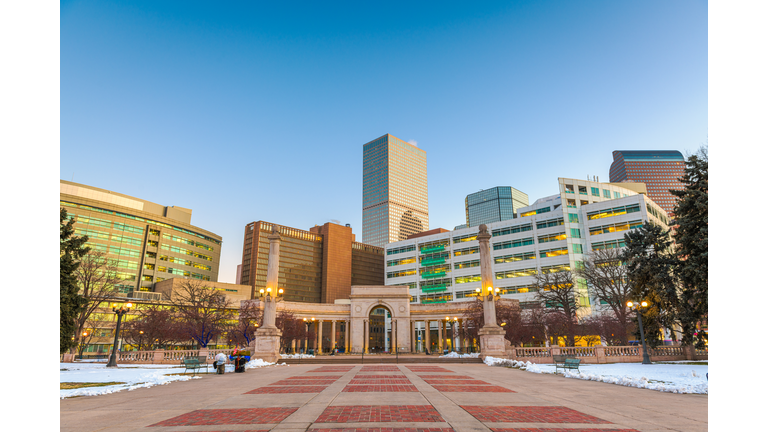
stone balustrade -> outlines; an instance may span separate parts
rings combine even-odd
[[[549,348],[545,347],[534,348],[524,347],[509,347],[507,351],[508,357],[514,360],[542,364],[553,363],[552,355],[564,355],[579,358],[583,364],[596,363],[631,363],[642,362],[642,346],[605,346],[583,347],[564,347],[554,346]],[[708,360],[708,350],[695,350],[691,347],[671,346],[663,346],[648,350],[651,361]]]

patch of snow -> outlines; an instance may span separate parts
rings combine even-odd
[[[458,354],[454,351],[444,355],[441,355],[438,357],[443,358],[477,358],[479,357],[479,353]]]
[[[708,365],[694,365],[683,362],[675,362],[683,364],[674,364],[666,363],[647,365],[638,363],[594,364],[579,364],[579,371],[571,370],[562,371],[563,377],[604,382],[614,384],[674,393],[708,394]],[[503,366],[517,368],[529,372],[555,374],[556,368],[554,364],[535,364],[513,360],[490,357],[485,357],[484,364],[491,366]]]
[[[312,358],[316,357],[314,355],[306,354],[281,354],[281,358]]]

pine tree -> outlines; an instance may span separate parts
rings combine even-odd
[[[676,245],[676,254],[678,259],[677,272],[681,281],[681,301],[680,318],[682,330],[682,343],[686,346],[695,342],[698,347],[703,347],[706,337],[703,332],[698,332],[698,336],[693,336],[696,332],[696,324],[706,320],[708,312],[708,157],[706,148],[701,148],[697,154],[688,157],[683,177],[679,180],[686,186],[683,190],[670,190],[678,199],[674,210],[677,226],[673,235]]]
[[[91,249],[85,246],[88,236],[74,237],[74,219],[68,220],[66,209],[60,208],[60,353],[64,353],[75,345],[73,338],[76,327],[75,319],[85,303],[85,299],[78,294],[77,280],[74,273],[78,267],[80,258]]]
[[[640,301],[644,300],[649,302],[649,307],[641,311],[643,319],[643,324],[646,329],[646,341],[649,346],[654,347],[662,343],[661,334],[655,330],[663,328],[672,328],[678,321],[679,299],[679,285],[674,272],[676,258],[671,249],[672,241],[669,230],[651,222],[647,222],[642,226],[624,235],[626,247],[622,254],[622,259],[627,265],[627,275],[632,288],[633,300]],[[639,331],[637,335],[639,340]]]

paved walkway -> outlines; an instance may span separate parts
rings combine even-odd
[[[318,365],[280,366],[246,370],[243,374],[203,375],[201,379],[106,395],[65,399],[60,402],[60,431],[139,431],[150,432],[217,431],[408,432],[492,431],[507,432],[707,431],[708,396],[673,394],[503,368],[472,364],[433,365],[429,364],[366,365]]]

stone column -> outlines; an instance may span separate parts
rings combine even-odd
[[[490,356],[502,358],[506,357],[504,338],[505,331],[497,323],[495,309],[495,293],[493,283],[492,259],[490,251],[490,242],[491,236],[486,225],[481,223],[477,238],[479,242],[480,261],[481,273],[481,295],[483,303],[484,317],[484,326],[478,331],[481,347],[481,359]]]
[[[346,320],[345,323],[345,354],[350,352],[350,320]]]
[[[437,321],[438,335],[438,347],[439,355],[442,355],[443,349],[443,324],[442,320]]]
[[[292,339],[291,344],[291,349],[292,353],[295,353],[296,351],[296,339]]]
[[[363,345],[363,349],[364,353],[368,353],[369,345],[369,322],[366,318],[364,321],[364,327],[363,332],[364,336]]]
[[[331,333],[331,352],[335,352],[334,351],[336,347],[336,320],[332,320]]]
[[[430,324],[430,320],[425,320],[425,351],[432,351],[431,344]]]
[[[323,321],[318,319],[317,324],[317,354],[322,354],[323,350],[322,345],[322,325]]]
[[[411,353],[415,353],[416,351],[417,343],[416,322],[412,320],[410,321],[411,325]]]
[[[265,296],[264,297],[263,325],[256,331],[254,339],[249,347],[251,351],[252,358],[259,358],[267,362],[276,362],[280,357],[279,351],[282,332],[275,326],[277,297],[279,288],[278,283],[279,263],[280,255],[279,251],[281,238],[275,225],[273,225],[272,233],[267,236],[269,243],[269,249]]]

